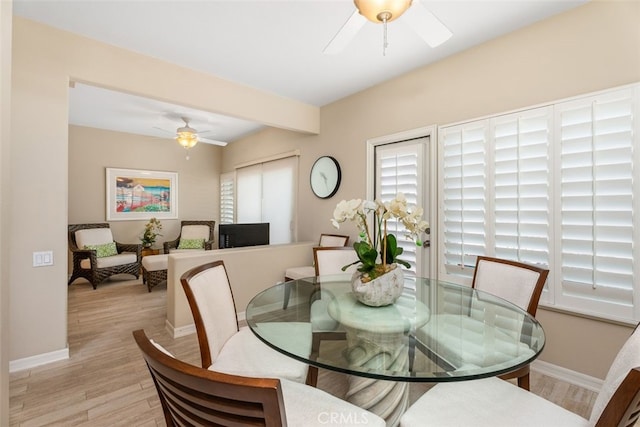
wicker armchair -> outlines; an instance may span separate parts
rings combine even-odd
[[[181,238],[188,239],[200,238],[201,237],[205,239],[203,250],[209,250],[213,249],[214,237],[215,221],[203,220],[183,220],[181,223],[181,231],[179,236],[175,240],[169,241],[165,241],[163,245],[164,254],[168,254],[171,252],[180,251],[179,247]],[[208,233],[204,230],[202,226],[205,226],[209,228]],[[198,249],[185,249],[185,251],[192,251]]]
[[[73,224],[68,226],[68,233],[69,249],[72,253],[73,259],[73,270],[68,285],[78,278],[84,278],[91,283],[95,290],[98,284],[113,275],[120,274],[129,274],[138,278],[140,274],[142,244],[126,244],[114,242],[108,223],[94,223],[92,224]],[[111,256],[98,257],[98,249],[85,249],[86,244],[95,245],[101,243],[111,243],[115,243],[117,253]]]

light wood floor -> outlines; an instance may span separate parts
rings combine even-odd
[[[165,305],[166,285],[159,285],[150,294],[140,280],[110,280],[93,290],[89,283],[79,280],[69,287],[68,306],[69,359],[39,367],[10,374],[10,426],[165,426],[164,420],[156,392],[146,367],[131,334],[133,330],[143,328],[149,336],[170,350],[180,359],[199,365],[199,354],[196,334],[173,340],[165,330],[166,309]],[[587,418],[595,398],[595,393],[533,372],[531,382],[532,391]],[[345,377],[341,374],[321,370],[317,387],[343,398],[346,389]],[[430,386],[412,384],[410,397],[414,400]]]

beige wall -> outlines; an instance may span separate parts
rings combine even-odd
[[[109,167],[178,172],[178,220],[162,220],[162,236],[157,239],[155,247],[161,249],[163,241],[175,239],[180,232],[180,220],[203,219],[219,221],[219,179],[222,147],[202,143],[190,150],[190,159],[186,160],[186,150],[171,139],[163,139],[76,126],[69,126],[69,179],[68,220],[70,224],[106,221],[105,168]],[[127,243],[138,243],[147,221],[112,221],[110,225],[116,241]]]
[[[315,242],[297,242],[299,243],[234,248],[206,251],[195,254],[172,254],[168,258],[167,306],[167,317],[168,327],[172,329],[177,337],[187,331],[194,331],[193,318],[187,300],[180,283],[181,276],[191,268],[213,261],[223,260],[233,293],[236,309],[241,313],[245,311],[247,305],[254,296],[261,291],[282,281],[286,269],[292,266],[312,265],[312,249]]]
[[[2,193],[3,204],[9,204],[11,221],[9,239],[10,335],[9,344],[11,361],[66,348],[66,261],[66,229],[68,222],[68,80],[72,79],[206,110],[251,119],[285,129],[300,131],[306,135],[271,129],[224,148],[223,167],[296,148],[300,148],[299,240],[316,240],[321,232],[330,230],[329,219],[337,200],[365,195],[365,140],[427,125],[448,123],[610,87],[640,80],[640,36],[637,23],[640,19],[640,2],[597,1],[462,53],[322,108],[318,116],[318,109],[234,85],[221,80],[19,19],[13,21],[12,137],[9,180],[14,184],[9,194]],[[540,317],[551,339],[542,359],[600,378],[630,329],[543,311]],[[316,199],[309,190],[308,173],[313,160],[324,154],[336,156],[343,168],[343,184],[335,197],[325,201]],[[43,268],[30,267],[33,250],[54,250],[55,266]],[[576,343],[568,337],[585,335],[590,337]],[[320,128],[320,136],[311,135]]]
[[[7,200],[9,196],[10,187],[9,161],[10,157],[10,121],[11,83],[11,60],[12,0],[7,1],[0,1],[0,425],[4,426],[9,424],[9,366],[10,356],[8,345],[10,335],[9,314],[9,268],[8,255],[9,241],[7,237],[10,223],[8,214],[9,210]]]
[[[11,142],[10,179],[14,184],[9,194],[3,194],[3,203],[9,206],[9,214],[12,219],[6,239],[11,250],[8,254],[11,270],[9,274],[9,297],[9,321],[11,325],[9,340],[2,342],[2,348],[9,348],[10,361],[22,360],[33,356],[55,357],[65,353],[67,346],[67,226],[69,221],[68,110],[69,81],[78,81],[209,111],[251,120],[277,127],[313,134],[319,128],[319,112],[318,108],[262,92],[211,76],[80,37],[20,18],[13,17],[12,59]],[[54,266],[32,268],[32,252],[42,250],[53,250]],[[184,157],[177,156],[171,170],[178,169]],[[189,182],[188,174],[183,172],[184,181]],[[201,212],[190,211],[194,216]]]
[[[283,143],[289,149],[300,148],[299,215],[299,240],[312,240],[328,228],[333,209],[339,200],[365,196],[365,146],[368,139],[426,126],[447,124],[640,81],[640,2],[622,1],[597,1],[481,45],[435,64],[415,71],[322,108],[321,113],[321,133],[317,136],[301,136],[280,131],[257,134],[224,148],[223,168],[248,160],[252,153],[247,148],[259,142],[262,157],[281,150]],[[593,376],[602,378],[616,352],[630,332],[630,328],[561,314],[540,309],[538,317],[547,331],[548,343],[541,360]],[[308,175],[313,160],[324,154],[333,155],[340,162],[343,173],[343,183],[335,196],[327,200],[316,199],[309,190]],[[278,146],[270,153],[269,148],[277,142]]]

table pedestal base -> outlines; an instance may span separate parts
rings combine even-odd
[[[407,370],[409,364],[408,347],[404,342],[404,333],[378,333],[346,328],[348,345],[346,357],[352,367],[370,368],[374,371],[386,370],[391,371]],[[408,382],[400,382],[381,380],[349,375],[349,389],[346,395],[346,400],[362,408],[370,411],[385,419],[388,427],[397,426],[402,415],[408,407],[409,387]]]

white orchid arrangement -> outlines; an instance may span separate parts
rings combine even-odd
[[[360,241],[353,244],[358,257],[361,265],[358,269],[363,275],[364,280],[371,280],[389,271],[388,264],[399,263],[409,269],[410,265],[397,257],[403,253],[403,248],[398,247],[396,237],[387,231],[387,221],[392,218],[397,218],[406,228],[406,238],[415,241],[417,245],[422,245],[421,236],[429,227],[428,223],[422,219],[423,209],[416,206],[409,206],[403,193],[398,193],[394,199],[386,203],[379,201],[364,201],[360,199],[344,200],[338,203],[334,211],[332,222],[334,227],[339,228],[341,223],[348,221],[354,221],[359,229]],[[373,213],[373,221],[376,228],[375,240],[373,237],[367,219]],[[379,253],[382,263],[377,263]],[[353,263],[343,267],[344,270]]]

